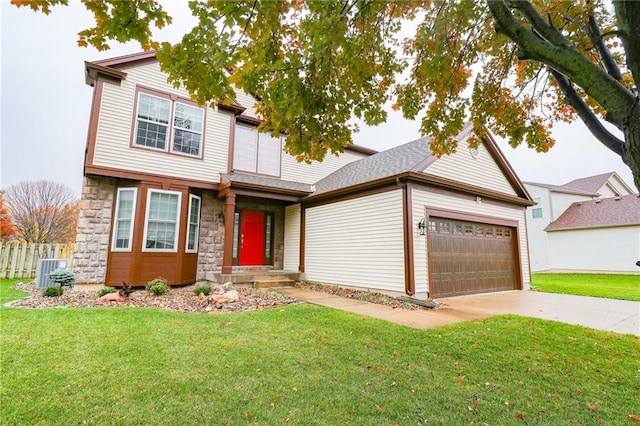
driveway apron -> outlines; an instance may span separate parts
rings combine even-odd
[[[369,316],[416,328],[431,328],[458,322],[473,320],[504,314],[513,314],[561,322],[625,334],[632,334],[640,336],[640,302],[527,291],[513,291],[437,299],[441,306],[432,310],[412,310],[394,309],[390,307],[305,289],[293,288],[279,290],[282,294],[315,304]]]

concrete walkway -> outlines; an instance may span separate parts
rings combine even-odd
[[[403,310],[300,288],[279,289],[282,294],[319,305],[365,315],[416,328],[431,328],[453,323],[478,319],[501,314],[514,314],[561,322],[625,334],[632,334],[640,336],[640,302],[526,291],[515,291],[439,299],[440,307],[433,310]]]

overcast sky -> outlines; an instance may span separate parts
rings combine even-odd
[[[84,62],[138,52],[138,46],[132,43],[125,45],[113,43],[111,51],[99,52],[92,48],[77,48],[77,32],[93,25],[92,17],[80,3],[72,1],[70,7],[58,7],[48,16],[24,8],[18,9],[6,0],[0,0],[1,27],[0,144],[0,188],[5,189],[11,185],[22,181],[46,179],[66,184],[79,196],[82,185],[82,172],[92,89],[84,83]],[[595,140],[580,121],[569,125],[556,125],[553,132],[558,142],[549,153],[539,154],[524,147],[513,149],[500,140],[500,147],[520,178],[525,181],[559,184],[578,178],[615,171],[632,187],[632,174],[619,157]],[[355,143],[378,150],[382,150],[419,138],[419,122],[405,121],[399,113],[391,113],[387,123],[374,128],[364,128],[355,138]],[[162,32],[159,39],[175,42],[190,28],[193,22],[184,1],[166,1],[164,6],[174,18],[174,24]]]

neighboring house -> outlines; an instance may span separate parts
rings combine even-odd
[[[626,183],[614,172],[574,180],[563,185],[554,185],[525,182],[525,186],[537,204],[528,208],[527,227],[529,242],[531,268],[533,272],[548,271],[631,272],[640,272],[635,264],[640,258],[640,199]]]
[[[239,91],[234,105],[212,104],[202,108],[192,102],[187,92],[169,85],[152,52],[86,63],[87,83],[95,88],[88,135],[78,236],[73,262],[78,282],[141,285],[161,275],[172,284],[186,284],[205,279],[221,281],[254,271],[290,271],[306,275],[306,280],[407,294],[422,298],[529,288],[529,271],[525,212],[534,203],[491,137],[474,150],[468,148],[469,125],[458,136],[458,153],[438,159],[431,155],[426,137],[380,153],[353,145],[337,157],[329,154],[323,162],[299,163],[283,151],[283,139],[256,132],[255,98]]]

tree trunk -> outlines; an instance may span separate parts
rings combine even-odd
[[[640,106],[636,103],[629,117],[628,124],[624,132],[625,138],[624,152],[623,153],[622,158],[624,162],[632,171],[635,185],[637,190],[640,191]]]

